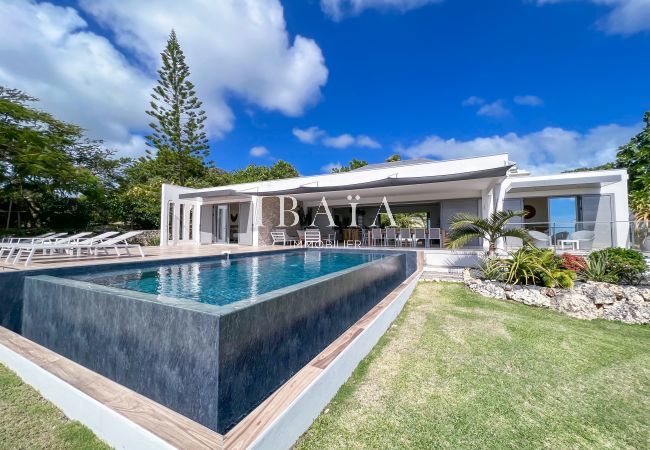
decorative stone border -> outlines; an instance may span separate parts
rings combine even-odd
[[[599,282],[577,282],[572,289],[548,288],[530,285],[525,286],[504,284],[505,283],[480,279],[472,276],[470,270],[466,269],[463,274],[463,281],[469,289],[486,297],[511,300],[530,305],[552,309],[576,318],[588,320],[599,318],[633,324],[643,324],[650,323],[650,287],[625,286]]]

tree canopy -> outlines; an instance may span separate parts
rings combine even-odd
[[[357,169],[364,166],[368,165],[368,162],[364,160],[352,159],[346,166],[332,168],[332,172],[335,173],[342,173]]]

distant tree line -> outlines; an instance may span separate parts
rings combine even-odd
[[[252,164],[242,169],[227,171],[218,168],[210,161],[206,161],[210,150],[205,128],[206,114],[189,78],[190,72],[174,31],[172,31],[162,55],[162,64],[147,114],[151,117],[146,156],[137,159],[116,157],[115,151],[105,147],[102,141],[87,139],[82,128],[58,119],[34,106],[38,100],[19,90],[0,86],[0,203],[0,230],[11,232],[37,228],[78,229],[110,224],[141,228],[155,228],[159,227],[161,184],[166,183],[195,187],[205,187],[299,176],[297,170],[284,160],[269,166]]]

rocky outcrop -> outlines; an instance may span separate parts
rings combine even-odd
[[[622,286],[613,284],[596,282],[578,283],[571,289],[553,289],[536,286],[530,286],[508,285],[504,283],[476,278],[467,270],[464,274],[464,282],[469,289],[487,297],[512,300],[529,305],[552,309],[577,318],[589,320],[598,318],[621,321],[627,323],[650,323],[650,286]]]

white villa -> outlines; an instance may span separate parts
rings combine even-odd
[[[440,228],[443,233],[449,228],[449,218],[461,211],[485,217],[496,210],[526,210],[529,214],[519,223],[515,224],[547,235],[552,246],[579,230],[593,231],[592,249],[613,246],[628,247],[630,237],[626,170],[607,170],[535,176],[521,169],[504,154],[496,155],[439,161],[419,159],[369,165],[346,173],[327,174],[199,189],[169,185],[162,187],[161,246],[220,244],[259,246],[271,244],[271,231],[279,228],[280,196],[285,196],[285,209],[291,208],[293,202],[289,197],[295,198],[302,223],[284,228],[289,235],[312,224],[321,228],[328,225],[327,215],[315,213],[324,211],[321,201],[325,198],[337,226],[340,241],[353,220],[350,203],[356,203],[357,224],[362,228],[369,227],[375,219],[385,196],[393,213],[418,213],[425,219],[424,228]],[[295,216],[285,213],[285,222],[290,225]]]

